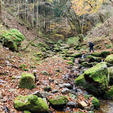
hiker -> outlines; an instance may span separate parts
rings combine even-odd
[[[93,49],[94,45],[92,42],[88,42],[89,44],[89,50],[90,54],[93,50],[94,53],[94,47]]]

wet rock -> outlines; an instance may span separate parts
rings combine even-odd
[[[32,94],[37,96],[43,98],[43,95],[38,91],[36,91]]]
[[[52,90],[50,86],[46,86],[48,87],[44,87],[44,91],[47,91],[48,92]]]
[[[56,89],[52,90],[52,94],[53,92],[54,94],[58,92],[58,91],[59,90]]]
[[[67,107],[68,106],[72,108],[77,108],[78,106],[78,104],[72,101],[71,101],[67,103]]]
[[[83,94],[84,93],[81,89],[77,89],[77,94]]]
[[[48,92],[41,92],[43,98],[47,98],[49,96],[53,96],[53,94]]]
[[[67,88],[63,88],[62,90],[62,94],[67,94],[71,91]]]
[[[55,85],[58,85],[59,84],[57,80],[54,80]]]
[[[62,75],[62,77],[64,80],[68,80],[70,76],[70,74],[64,74],[66,75]]]
[[[53,79],[49,77],[49,82],[54,82],[54,79]]]
[[[59,87],[62,88],[65,86],[63,84],[59,84]]]
[[[64,83],[63,86],[64,87],[71,89],[74,87],[69,83]]]
[[[41,74],[49,76],[49,73],[48,72],[44,70],[44,71],[41,72]]]

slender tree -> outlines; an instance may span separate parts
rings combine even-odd
[[[2,3],[1,5],[2,1],[3,0],[0,0],[0,20],[2,20],[2,8],[1,10]]]

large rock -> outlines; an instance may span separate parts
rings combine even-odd
[[[16,99],[14,101],[14,108],[20,111],[28,110],[29,111],[34,113],[38,112],[36,113],[48,113],[48,111],[49,109],[47,104],[43,99],[39,98],[35,95],[29,95],[27,96],[20,96],[16,97]]]
[[[50,99],[49,100],[51,106],[56,109],[61,109],[65,107],[68,102],[68,100],[66,96],[57,96],[57,97]]]
[[[25,38],[23,34],[21,33],[16,29],[11,29],[11,30],[4,32],[1,36],[0,41],[2,42],[3,46],[8,47],[10,50],[17,51],[18,49],[21,44],[21,43]]]
[[[109,55],[108,55],[105,60],[105,62],[109,63],[107,64],[112,64],[113,66],[113,54]]]
[[[81,75],[76,79],[75,80],[75,84],[81,86],[82,86],[90,92],[94,94],[99,95],[104,93],[108,85],[108,71],[107,66],[105,62],[102,62],[98,64],[91,68],[87,70]]]
[[[111,86],[106,92],[104,96],[105,99],[110,99],[111,100],[112,99],[113,101],[113,86]]]
[[[100,52],[95,52],[90,55],[97,57],[101,57],[105,58],[106,56],[110,55],[110,51],[104,51]]]
[[[35,79],[34,75],[33,75],[29,73],[22,73],[22,75],[19,82],[19,88],[24,88],[31,89],[35,87]]]

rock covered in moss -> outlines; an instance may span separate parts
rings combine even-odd
[[[48,113],[49,109],[47,103],[41,98],[39,98],[35,95],[29,95],[27,96],[19,96],[15,98],[14,103],[14,108],[20,111],[25,111],[26,110],[27,111],[34,112],[37,113],[35,112],[40,113]]]
[[[2,42],[3,46],[8,47],[10,50],[17,51],[19,47],[21,44],[21,43],[25,38],[23,34],[21,33],[16,29],[12,29],[8,31],[7,31],[2,34],[0,39]]]
[[[68,102],[68,98],[65,96],[57,96],[57,97],[50,99],[49,98],[49,102],[52,107],[56,109],[61,109],[65,107]]]
[[[113,86],[111,86],[106,92],[104,96],[105,99],[110,99],[111,100],[112,99],[113,101]]]
[[[100,104],[99,100],[95,97],[93,97],[92,101],[91,101],[94,108],[95,109],[99,109],[100,108]]]
[[[90,55],[97,57],[101,57],[105,58],[106,56],[110,55],[110,51],[104,51],[100,52],[95,52]]]
[[[35,87],[35,79],[34,75],[33,75],[29,73],[22,73],[22,75],[19,82],[19,88],[24,88],[31,89]]]
[[[27,111],[24,111],[24,113],[30,113],[32,112]]]
[[[81,75],[76,79],[75,80],[75,84],[81,86],[82,86],[86,89],[92,93],[96,94],[97,95],[103,94],[103,91],[104,93],[108,85],[108,71],[107,66],[105,62],[100,62],[102,63],[99,63],[93,67],[88,69],[89,70],[87,70]]]
[[[105,58],[106,57],[109,55],[110,55],[110,51],[102,51],[101,53],[101,57]]]
[[[102,57],[101,59],[101,57],[97,57],[90,55],[89,54],[86,58],[90,61],[88,62],[101,62]]]
[[[109,55],[108,55],[105,60],[105,62],[110,63],[108,64],[113,64],[113,54]]]

